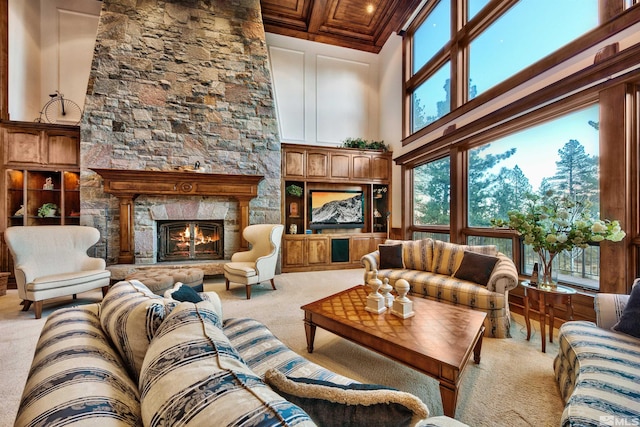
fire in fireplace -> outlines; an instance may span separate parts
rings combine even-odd
[[[164,220],[157,222],[158,248],[158,262],[193,260],[207,260],[224,259],[223,229],[224,225],[222,220],[179,220]]]

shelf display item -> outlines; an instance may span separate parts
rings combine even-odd
[[[51,203],[44,203],[38,210],[38,216],[43,218],[46,217],[54,217],[58,208],[57,204]]]
[[[47,177],[43,186],[43,190],[52,190],[54,189],[54,185],[51,177]]]

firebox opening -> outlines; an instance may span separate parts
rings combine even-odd
[[[163,220],[157,222],[158,250],[157,256],[158,262],[193,260],[215,260],[224,258],[224,220]]]

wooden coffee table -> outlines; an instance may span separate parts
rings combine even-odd
[[[319,327],[406,365],[438,380],[444,412],[446,416],[454,417],[460,380],[465,368],[473,352],[475,363],[479,363],[486,313],[434,301],[418,297],[412,299],[415,316],[405,319],[393,315],[387,310],[381,314],[372,313],[365,310],[367,296],[370,291],[368,287],[360,285],[305,305],[301,307],[305,313],[305,326],[308,352],[312,354],[316,328]]]

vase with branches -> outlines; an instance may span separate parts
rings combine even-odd
[[[591,203],[587,200],[560,194],[548,191],[541,195],[529,194],[525,195],[523,208],[519,210],[512,210],[507,213],[508,219],[492,219],[491,224],[495,227],[506,227],[516,231],[523,239],[524,244],[530,246],[538,254],[540,261],[540,284],[545,285],[554,285],[553,274],[553,260],[560,253],[564,251],[571,251],[577,248],[586,248],[590,242],[599,242],[605,240],[616,242],[621,241],[626,235],[617,220],[599,219],[592,218],[589,213]]]

